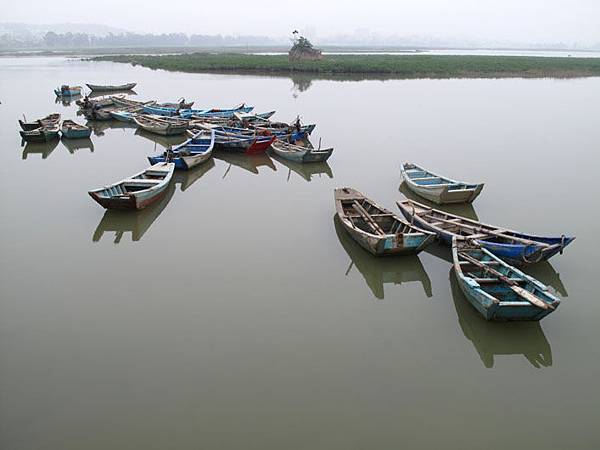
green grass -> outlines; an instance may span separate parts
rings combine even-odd
[[[393,78],[427,78],[496,77],[573,77],[600,76],[600,58],[514,57],[510,56],[480,56],[400,55],[328,55],[321,61],[289,62],[286,55],[258,55],[223,53],[192,53],[188,54],[143,56],[139,55],[113,55],[91,58],[95,61],[112,61],[144,66],[153,69],[190,72],[276,73],[283,74],[303,73],[322,74],[360,74],[387,75]]]

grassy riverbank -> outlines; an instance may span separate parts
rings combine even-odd
[[[217,53],[192,53],[171,55],[111,55],[91,58],[95,61],[112,61],[144,66],[152,69],[191,72],[246,73],[266,73],[289,74],[293,73],[387,75],[391,78],[453,78],[476,77],[577,77],[600,76],[600,58],[523,57],[503,56],[494,56],[388,55],[328,55],[321,61],[288,62],[287,55],[260,55]]]

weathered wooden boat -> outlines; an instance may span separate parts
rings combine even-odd
[[[136,115],[133,119],[137,126],[147,131],[166,136],[176,135],[185,133],[187,126],[187,121],[169,121],[155,117],[151,117],[146,115]]]
[[[562,251],[576,238],[563,235],[559,237],[542,237],[518,232],[501,227],[493,226],[435,209],[411,200],[396,202],[402,213],[410,222],[421,228],[435,233],[441,241],[448,245],[452,244],[452,238],[456,236],[458,240],[473,240],[478,242],[485,248],[511,264],[515,265],[533,263],[545,260]]]
[[[385,209],[366,197],[361,193],[351,188],[344,187],[335,189],[334,196],[337,214],[342,224],[351,237],[366,250],[375,255],[415,254],[421,251],[434,240],[435,234],[418,228],[406,222],[390,211]]]
[[[89,138],[92,132],[91,128],[83,125],[78,124],[71,120],[63,120],[61,129],[61,133],[64,138],[69,139],[76,139]]]
[[[227,109],[219,109],[215,108],[209,109],[183,109],[179,110],[179,116],[186,118],[221,117],[234,117],[234,113],[247,113],[251,112],[255,108],[252,106],[247,106],[243,103],[235,108]]]
[[[513,267],[474,241],[462,241],[454,237],[452,243],[453,264],[460,288],[473,306],[483,315],[486,320],[505,321],[524,320],[537,321],[549,314],[557,308],[560,302],[557,298],[548,292],[548,288],[537,280]]]
[[[170,182],[175,168],[175,163],[158,163],[128,178],[105,187],[89,191],[89,195],[104,208],[111,209],[133,209],[137,210],[142,209],[155,202],[161,198]]]
[[[30,131],[45,126],[49,126],[57,124],[60,122],[61,115],[58,113],[54,113],[40,119],[38,119],[32,122],[23,121],[19,119],[18,121],[22,130],[25,131]]]
[[[79,95],[81,94],[82,88],[81,86],[73,86],[63,85],[58,88],[54,89],[54,91],[57,97],[69,97]]]
[[[160,162],[171,161],[175,164],[175,169],[185,170],[189,170],[207,161],[211,157],[215,141],[215,132],[201,132],[193,138],[188,140],[172,149],[168,149],[159,156],[153,156],[147,157],[151,164],[156,164]]]
[[[121,91],[132,90],[138,83],[130,83],[119,85],[98,85],[86,83],[86,86],[92,91]]]
[[[29,142],[35,142],[39,143],[44,142],[48,142],[59,138],[59,128],[58,124],[53,124],[49,125],[45,125],[41,127],[32,130],[26,131],[19,131],[20,135],[24,141]]]
[[[472,306],[463,293],[460,288],[454,268],[451,268],[448,274],[451,294],[457,317],[457,321],[464,336],[473,345],[486,369],[494,367],[496,358],[508,357],[512,356],[517,359],[524,358],[535,368],[549,367],[553,365],[552,350],[539,321],[521,322],[510,327],[510,331],[501,324],[495,326],[484,319],[477,309]],[[450,262],[452,258],[450,254]]]
[[[473,184],[457,181],[438,175],[412,163],[403,163],[400,168],[402,177],[408,188],[418,195],[437,204],[462,203],[471,203],[480,193],[484,187],[483,183],[477,184]]]
[[[326,161],[331,155],[333,151],[333,148],[320,149],[315,149],[311,147],[306,147],[293,144],[277,139],[271,144],[272,151],[282,158],[301,163],[322,162]]]

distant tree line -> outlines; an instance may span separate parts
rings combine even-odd
[[[100,36],[84,33],[57,33],[50,31],[39,37],[18,38],[9,34],[0,35],[0,48],[35,48],[58,49],[91,48],[142,47],[215,47],[253,45],[270,45],[280,43],[272,38],[261,36],[235,36],[187,34],[181,33],[157,34],[140,34],[132,33],[114,34],[110,33],[104,36]]]

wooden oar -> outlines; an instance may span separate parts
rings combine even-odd
[[[545,310],[548,309],[556,309],[551,305],[546,303],[530,292],[519,286],[517,282],[507,277],[498,271],[473,258],[465,253],[461,252],[459,256],[465,259],[474,265],[481,268],[486,272],[491,274],[507,284],[514,292],[535,306]]]
[[[541,247],[547,247],[551,245],[542,242],[534,241],[527,239],[505,234],[500,231],[492,230],[456,222],[456,219],[462,220],[462,218],[451,219],[444,219],[427,214],[423,216],[430,219],[462,227],[470,230],[476,233],[481,234],[487,234],[499,237],[503,237],[511,240],[525,244],[532,245],[530,244],[538,245]],[[469,236],[465,236],[465,238],[469,238]]]
[[[377,234],[382,235],[386,234],[376,222],[372,218],[366,210],[360,204],[357,200],[354,200],[352,205],[354,209],[358,212],[365,221]]]

